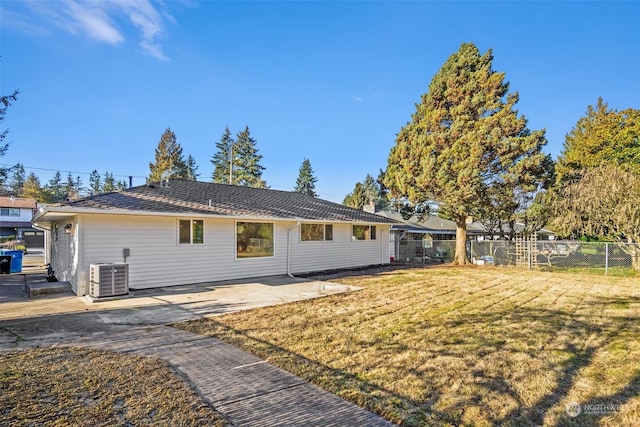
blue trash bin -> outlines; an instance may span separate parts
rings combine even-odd
[[[6,250],[2,251],[2,255],[8,256],[12,257],[10,269],[10,273],[18,273],[22,271],[23,255],[23,251],[17,250]]]

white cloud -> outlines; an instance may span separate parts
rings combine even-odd
[[[142,39],[139,44],[140,48],[146,53],[159,59],[164,60],[168,59],[162,50],[162,46],[155,40],[164,34],[164,28],[163,15],[155,9],[149,1],[138,1],[120,0],[116,2],[128,16],[132,24],[138,28],[142,34]],[[172,20],[173,19],[168,13],[164,13],[165,18]]]
[[[159,44],[154,44],[145,40],[144,40],[139,43],[139,47],[147,54],[161,60],[168,60],[169,58],[163,53],[162,48]]]
[[[54,2],[28,2],[29,8],[37,15],[49,22],[70,33],[86,37],[97,42],[117,45],[126,42],[126,37],[122,27],[126,25],[122,20],[126,18],[139,32],[139,48],[146,54],[162,60],[169,59],[164,53],[159,39],[165,36],[165,21],[175,22],[172,16],[165,10],[159,11],[150,0],[61,0]]]
[[[43,36],[48,34],[47,30],[33,21],[27,14],[13,11],[6,8],[0,8],[0,15],[2,18],[2,25],[5,27],[13,28],[19,31],[32,36]]]
[[[108,14],[104,7],[105,3],[101,2],[82,2],[70,1],[62,3],[63,7],[61,9],[68,19],[66,23],[69,24],[73,32],[84,33],[91,38],[101,42],[117,45],[125,40],[113,21]]]

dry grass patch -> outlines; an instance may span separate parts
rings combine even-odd
[[[493,268],[450,268],[443,267],[395,271],[333,280],[365,288],[356,292],[232,314],[175,325],[180,328],[219,338],[242,347],[320,386],[402,425],[637,425],[640,415],[640,289],[637,279],[597,277]],[[574,419],[564,410],[570,402],[580,403],[585,410]],[[596,405],[615,405],[603,408]]]
[[[53,426],[76,425],[92,426],[101,425],[146,426],[223,426],[228,424],[173,372],[168,364],[158,359],[128,355],[105,351],[64,347],[30,349],[0,353],[0,425],[48,425]]]

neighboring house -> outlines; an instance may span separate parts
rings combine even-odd
[[[37,230],[32,226],[31,219],[37,209],[37,203],[35,199],[20,198],[12,197],[0,197],[0,237],[21,240],[27,240],[28,246],[44,247],[44,239],[42,230]]]
[[[403,219],[400,213],[388,211],[379,211],[375,213],[398,222],[390,228],[390,252],[394,259],[400,261],[405,260],[422,261],[426,258],[431,258],[443,260],[448,260],[448,256],[453,254],[454,245],[450,243],[456,239],[456,222],[431,215],[420,219],[414,216],[407,220]],[[469,239],[480,239],[486,231],[472,223],[467,223],[467,235]]]
[[[389,263],[389,230],[393,220],[299,193],[183,180],[170,180],[39,208],[33,219],[34,225],[47,231],[47,258],[57,279],[71,282],[74,291],[79,295],[88,294],[90,265],[96,263],[129,263],[129,288],[151,288],[222,280],[297,273]]]
[[[431,215],[418,219],[415,215],[407,220],[403,219],[400,213],[387,211],[380,211],[375,213],[398,222],[392,226],[392,231],[405,236],[405,239],[412,240],[428,239],[433,240],[455,240],[456,236],[456,222]],[[474,223],[467,223],[467,236],[471,238],[486,234],[485,230]]]

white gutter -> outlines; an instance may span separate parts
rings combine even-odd
[[[51,228],[44,227],[43,225],[35,223],[32,223],[32,226],[37,229],[43,231],[51,231]]]
[[[148,216],[161,217],[176,217],[209,218],[258,221],[273,220],[319,223],[361,224],[365,223],[370,224],[393,224],[396,222],[380,222],[366,221],[338,220],[291,217],[250,216],[197,213],[189,212],[165,212],[116,209],[81,208],[75,207],[59,206],[49,208],[41,207],[32,219],[32,223],[36,223],[40,221],[47,222],[40,219],[48,214],[66,214],[70,215],[85,214],[116,215]]]

